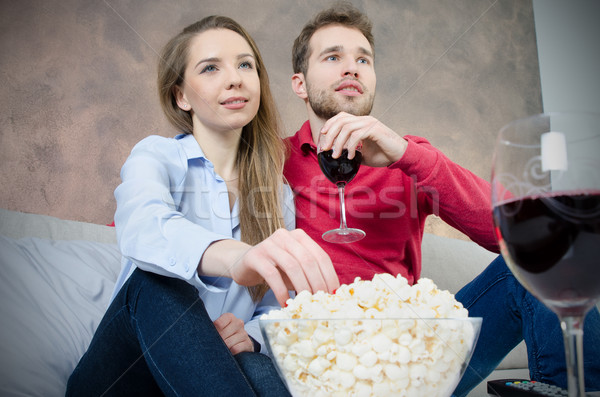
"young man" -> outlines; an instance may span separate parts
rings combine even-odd
[[[370,115],[375,92],[374,43],[369,18],[349,4],[339,4],[320,13],[304,26],[293,47],[293,90],[306,104],[308,120],[295,135],[286,140],[291,149],[284,173],[295,193],[297,227],[302,228],[330,254],[341,283],[349,283],[357,276],[369,280],[377,273],[403,274],[412,284],[421,276],[421,244],[426,216],[434,213],[487,249],[499,252],[492,225],[489,183],[451,161],[424,138],[409,136],[402,137]],[[527,343],[531,378],[566,387],[565,361],[561,330],[556,316],[527,292],[514,278],[499,256],[487,269],[456,295],[473,317],[484,317],[481,334],[469,368],[455,392],[456,397],[465,395],[491,372],[511,349],[525,338]],[[324,242],[321,237],[323,232],[339,226],[339,202],[336,187],[324,177],[318,165],[315,144],[318,140],[323,151],[333,148],[335,158],[345,149],[353,156],[358,143],[362,144],[363,163],[356,177],[346,186],[348,225],[366,231],[366,238],[351,244],[333,244]],[[599,313],[595,309],[588,317],[585,330],[586,384],[591,391],[600,388],[600,370],[596,358],[600,350],[600,321]]]

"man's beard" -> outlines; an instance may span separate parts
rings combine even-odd
[[[335,87],[339,87],[339,82],[334,84],[330,87],[321,90],[314,88],[307,81],[307,92],[310,106],[315,114],[320,118],[324,120],[328,120],[342,111],[358,116],[370,115],[372,109],[374,100],[374,96],[364,88],[362,96],[339,96],[335,94]]]

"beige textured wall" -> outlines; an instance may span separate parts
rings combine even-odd
[[[288,134],[292,134],[304,119],[304,107],[290,89],[290,48],[302,24],[328,2],[305,0],[223,0],[219,1],[181,0],[172,3],[165,0],[27,0],[0,2],[0,184],[0,207],[103,224],[111,222],[115,207],[113,191],[119,182],[119,170],[133,145],[148,134],[173,135],[174,131],[165,123],[155,95],[157,53],[165,42],[184,26],[210,14],[224,14],[241,22],[257,40],[269,69],[272,85]],[[373,114],[398,132],[425,136],[454,160],[488,180],[495,135],[504,122],[542,110],[532,2],[521,0],[357,0],[353,1],[374,20],[377,56],[378,94]],[[428,225],[428,231],[461,237],[434,219]]]

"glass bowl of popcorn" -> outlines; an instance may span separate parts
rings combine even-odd
[[[312,396],[450,396],[458,383],[470,359],[479,333],[481,318],[409,319],[364,319],[260,319],[261,330],[271,356],[281,377],[294,397]]]
[[[440,291],[431,280],[423,279],[411,287],[401,276],[377,275],[370,281],[356,280],[352,284],[340,286],[335,294],[301,292],[295,298],[288,300],[286,307],[262,316],[258,321],[269,353],[281,377],[294,397],[305,396],[450,396],[461,378],[473,353],[481,327],[481,318],[469,318],[466,310],[448,291]]]

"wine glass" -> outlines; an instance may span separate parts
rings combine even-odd
[[[338,158],[332,158],[333,149],[322,152],[320,142],[317,142],[317,155],[320,168],[329,181],[337,185],[339,194],[340,206],[340,227],[326,232],[321,236],[325,241],[333,243],[350,243],[360,240],[365,237],[366,233],[360,229],[352,228],[348,228],[346,223],[345,202],[345,185],[351,181],[356,175],[359,169],[362,159],[362,154],[359,147],[355,150],[355,155],[352,159],[348,159],[348,150],[344,149]]]
[[[600,114],[578,113],[549,113],[536,115],[509,123],[500,130],[495,149],[492,172],[492,202],[494,223],[502,254],[514,275],[526,289],[558,315],[564,333],[569,397],[585,397],[583,364],[583,323],[585,315],[596,303],[600,297],[600,182]]]

